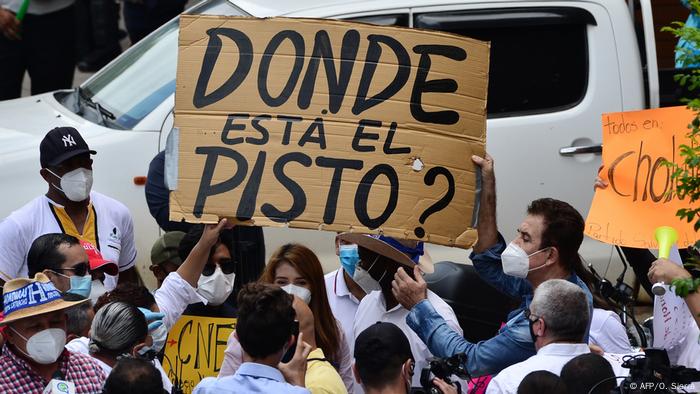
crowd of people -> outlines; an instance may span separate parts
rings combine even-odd
[[[181,389],[160,364],[169,331],[183,315],[236,319],[235,331],[229,336],[218,376],[204,378],[194,389],[193,393],[404,393],[428,385],[447,393],[467,392],[506,393],[608,393],[630,372],[621,364],[619,354],[635,354],[618,317],[598,307],[578,250],[583,240],[584,220],[568,203],[546,197],[530,202],[516,238],[507,244],[496,224],[496,184],[493,160],[488,155],[472,159],[483,180],[477,229],[479,237],[469,257],[480,279],[520,302],[492,338],[475,343],[467,341],[453,308],[428,288],[422,275],[433,272],[434,265],[422,242],[353,233],[339,233],[335,239],[338,269],[324,275],[321,262],[308,246],[286,243],[264,261],[264,238],[260,229],[231,225],[226,218],[216,224],[198,225],[168,222],[160,213],[167,204],[167,188],[152,183],[147,189],[147,199],[154,217],[165,231],[152,247],[150,271],[158,284],[153,291],[142,285],[134,267],[136,256],[132,219],[125,205],[92,189],[92,157],[96,154],[75,128],[51,129],[40,143],[40,173],[48,190],[0,221],[0,279],[3,285],[2,346],[0,357],[0,393],[40,393],[58,383],[66,384],[76,393],[177,393]],[[666,260],[656,260],[647,274],[651,282],[669,282],[692,275],[682,267]],[[435,358],[449,358],[460,354],[455,376],[426,375]],[[685,299],[696,320],[700,309],[699,296],[694,292]],[[696,367],[700,353],[687,366]],[[698,338],[688,338],[687,343],[697,345]],[[150,170],[158,171],[158,157]],[[153,177],[149,182],[162,182],[162,177]]]

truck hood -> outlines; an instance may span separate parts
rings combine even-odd
[[[0,157],[7,158],[12,155],[29,149],[38,151],[39,144],[44,135],[52,128],[64,126],[74,127],[82,132],[87,126],[94,124],[71,112],[57,101],[54,96],[55,92],[43,94],[11,100],[0,101]]]

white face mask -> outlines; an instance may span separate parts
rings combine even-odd
[[[15,330],[11,328],[16,334],[26,341],[26,347],[27,353],[22,352],[36,362],[44,365],[54,363],[63,352],[66,341],[66,332],[58,328],[52,328],[43,330],[35,334],[28,339]]]
[[[304,301],[308,305],[311,299],[311,293],[309,289],[299,286],[292,284],[288,284],[280,288],[290,294],[298,297]]]
[[[168,332],[164,324],[161,324],[159,327],[149,333],[153,339],[153,343],[151,347],[155,352],[159,352],[164,347],[167,338]]]
[[[203,297],[209,302],[207,303],[215,306],[223,304],[232,292],[235,278],[235,273],[228,274],[224,274],[218,265],[212,275],[208,276],[201,275],[198,281],[197,293]]]
[[[534,255],[550,248],[544,248],[529,255],[519,246],[511,241],[501,256],[503,272],[508,275],[520,278],[526,278],[528,273],[541,268],[547,265],[546,263],[538,267],[531,269],[529,267],[529,258]]]
[[[364,290],[366,294],[368,294],[373,291],[380,291],[381,287],[379,282],[373,278],[371,276],[368,271],[364,270],[360,265],[357,265],[353,276],[353,281]]]
[[[107,291],[102,281],[96,279],[92,281],[90,293],[89,297],[93,305],[97,302],[98,298],[107,292]]]
[[[69,200],[76,202],[85,201],[89,196],[93,181],[92,171],[81,167],[68,172],[61,177],[57,175],[49,169],[46,170],[60,179],[60,187],[54,185],[58,190],[62,191]]]

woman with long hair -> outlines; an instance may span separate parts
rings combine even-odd
[[[261,282],[279,285],[289,293],[294,295],[305,301],[313,313],[314,319],[316,345],[323,350],[326,357],[339,372],[347,389],[351,394],[354,390],[354,380],[352,372],[352,358],[346,338],[340,324],[333,316],[327,297],[323,272],[321,264],[314,252],[301,244],[286,244],[274,252],[267,264],[260,278]],[[231,352],[235,339],[233,333],[230,338],[223,364],[219,375],[220,377],[233,374],[240,362],[235,351]]]

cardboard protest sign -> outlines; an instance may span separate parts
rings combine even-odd
[[[184,394],[190,394],[198,383],[205,377],[217,377],[222,363],[228,338],[235,328],[237,319],[191,316],[183,315],[169,332],[165,346],[165,350],[162,365],[172,383],[179,381],[183,390]]]
[[[607,188],[596,190],[586,222],[586,235],[603,242],[630,247],[658,249],[654,235],[655,229],[660,226],[672,226],[678,231],[678,247],[686,247],[694,243],[697,237],[692,224],[676,217],[677,209],[691,207],[687,199],[679,199],[675,192],[675,183],[671,179],[672,170],[664,165],[665,161],[681,164],[680,145],[691,145],[687,136],[689,124],[695,115],[685,107],[671,107],[651,110],[603,114],[603,167],[599,175],[610,184]]]
[[[341,231],[380,232],[394,237],[419,239],[440,244],[468,247],[475,241],[475,231],[469,228],[474,210],[477,183],[471,155],[484,153],[489,44],[445,33],[326,20],[274,18],[266,19],[183,15],[180,24],[175,123],[179,130],[179,164],[177,190],[171,193],[171,219],[193,222],[214,222],[219,217],[230,217],[247,224]]]

